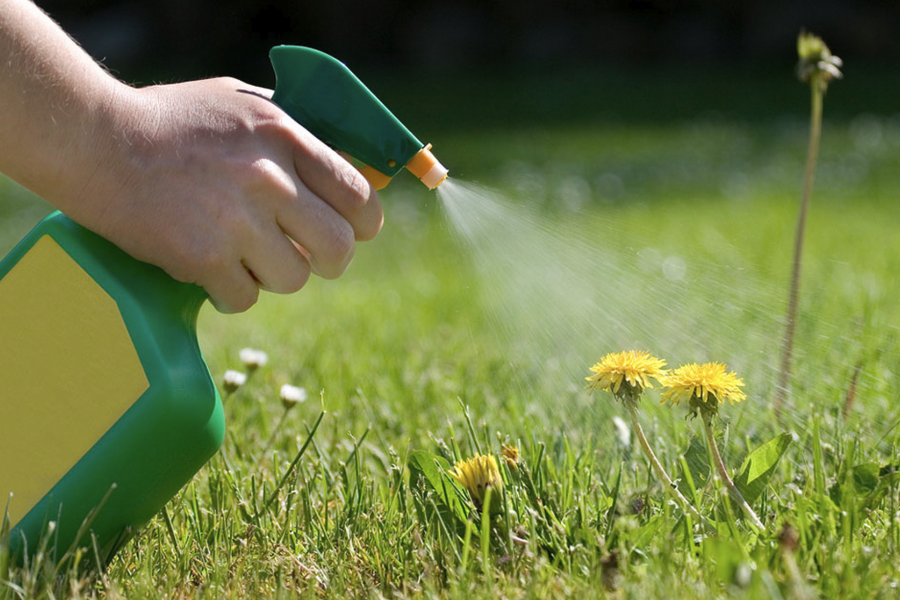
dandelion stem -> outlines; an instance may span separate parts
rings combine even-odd
[[[272,446],[285,421],[286,418],[292,406],[288,407],[284,407],[283,411],[281,416],[270,436],[263,451],[263,456],[267,453]]]
[[[760,529],[765,529],[764,525],[755,512],[746,501],[728,474],[711,428],[709,417],[705,416],[702,419],[710,452],[713,458],[716,467],[722,480],[728,489],[734,499],[741,507],[753,524]]]
[[[804,241],[807,216],[811,199],[821,133],[823,98],[824,91],[817,79],[813,78],[811,85],[812,94],[810,135],[799,212],[796,226],[791,278],[790,283],[779,379],[773,406],[776,416],[780,417],[790,384],[792,359],[797,317]]]
[[[324,409],[319,415],[311,430],[309,430],[308,437],[302,446],[294,459],[269,497],[264,506],[264,510],[267,510],[277,497],[280,491],[294,471],[297,465],[312,441],[315,434],[325,414]],[[257,512],[257,520],[259,515]]]
[[[676,485],[668,475],[652,450],[647,440],[639,421],[636,403],[633,401],[626,401],[625,403],[630,413],[634,430],[642,449],[650,462],[652,467],[657,475],[663,482],[664,486],[680,506],[687,512],[703,523],[714,532],[716,530],[709,521],[699,513],[695,507],[681,494]]]

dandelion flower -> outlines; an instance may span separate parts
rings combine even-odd
[[[225,391],[230,394],[238,389],[246,383],[247,377],[244,373],[233,370],[227,370],[223,377],[223,383]]]
[[[287,384],[283,384],[280,389],[280,399],[284,410],[267,443],[263,452],[265,454],[274,442],[282,427],[290,410],[300,403],[307,399],[307,391],[303,388]]]
[[[680,504],[682,508],[714,531],[712,526],[683,495],[657,458],[648,441],[639,421],[637,401],[645,389],[652,388],[651,378],[662,384],[666,384],[667,374],[663,368],[666,362],[653,356],[646,352],[633,350],[607,354],[591,368],[592,374],[585,378],[591,391],[598,390],[611,391],[617,399],[622,400],[631,417],[633,428],[642,450],[647,457],[653,470],[664,483],[664,489]],[[630,445],[630,433],[624,420],[613,421],[623,445]]]
[[[459,482],[468,492],[477,508],[482,509],[486,489],[492,489],[492,508],[500,505],[495,503],[503,486],[497,463],[492,455],[477,455],[468,460],[457,462],[448,474]]]
[[[283,407],[287,410],[299,403],[304,402],[307,398],[307,393],[304,388],[286,384],[280,388],[280,396]]]
[[[665,376],[665,361],[654,357],[647,352],[633,350],[607,354],[597,363],[590,368],[592,375],[585,377],[591,391],[598,390],[610,391],[617,397],[621,399],[629,398],[634,399],[642,394],[644,389],[652,389],[651,377],[661,383]]]
[[[733,372],[727,372],[725,364],[714,362],[702,364],[693,363],[679,367],[668,374],[664,383],[666,388],[662,395],[662,403],[670,402],[673,406],[683,401],[688,403],[693,414],[702,411],[707,415],[718,415],[718,404],[724,404],[726,400],[732,405],[747,398],[741,388],[745,383]]]
[[[725,465],[711,426],[712,417],[718,414],[719,404],[729,401],[732,405],[747,398],[740,388],[745,384],[734,372],[727,372],[725,364],[711,363],[700,364],[692,363],[673,370],[667,377],[665,383],[666,390],[662,392],[662,403],[669,402],[674,405],[683,401],[687,402],[692,415],[700,414],[706,436],[708,447],[716,469],[722,481],[734,499],[741,507],[754,526],[764,530],[764,525],[755,512],[746,501],[729,474]]]
[[[250,348],[244,348],[240,350],[240,359],[250,372],[266,365],[268,361],[268,357],[267,353],[261,350]]]
[[[518,447],[503,444],[501,448],[501,456],[504,460],[511,471],[518,471],[518,463],[520,459],[520,452]]]

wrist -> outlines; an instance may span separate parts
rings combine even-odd
[[[56,207],[73,216],[89,205],[91,191],[115,157],[122,131],[127,125],[123,116],[123,100],[131,95],[128,86],[114,79],[98,66],[96,72],[80,72],[77,85],[64,89],[29,89],[22,92],[21,104],[32,107],[21,112],[19,123],[5,129],[4,136],[9,144],[6,152],[0,152],[0,170]]]
[[[75,134],[72,146],[63,158],[65,171],[60,176],[60,196],[46,199],[89,228],[95,228],[108,219],[110,211],[117,210],[112,205],[116,198],[121,198],[121,191],[134,176],[133,158],[147,142],[148,105],[141,90],[132,87],[104,74],[105,81],[99,81],[80,123],[81,131]]]
[[[104,150],[99,133],[108,119],[113,96],[124,87],[83,51],[45,14],[30,1],[1,2],[0,31],[0,91],[0,135],[4,143],[0,149],[0,170],[60,208],[68,208],[83,186],[97,153]]]

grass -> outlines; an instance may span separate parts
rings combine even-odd
[[[547,123],[524,118],[508,126],[461,132],[434,126],[437,155],[463,178],[477,179],[509,195],[516,206],[591,251],[582,259],[599,280],[583,282],[614,315],[625,315],[625,333],[596,331],[551,346],[532,336],[526,320],[542,322],[558,307],[526,302],[511,324],[496,309],[496,282],[481,276],[479,259],[455,239],[433,196],[409,181],[397,181],[382,194],[388,219],[382,235],[361,247],[348,273],[338,281],[314,280],[296,297],[265,296],[248,314],[226,317],[205,309],[200,322],[201,345],[217,382],[227,369],[241,369],[237,351],[246,346],[265,349],[271,360],[224,402],[229,431],[223,449],[118,556],[101,577],[72,569],[57,576],[49,563],[12,571],[5,591],[10,598],[502,597],[881,598],[895,595],[900,541],[897,474],[900,281],[897,119],[878,113],[829,120],[829,101],[808,235],[791,410],[779,425],[769,408],[775,381],[793,228],[806,140],[803,111],[742,118],[700,110],[677,121],[608,116]],[[768,528],[758,534],[739,517],[710,473],[699,426],[649,393],[640,406],[644,428],[667,471],[689,487],[700,512],[721,524],[717,537],[702,537],[668,500],[633,440],[626,445],[615,432],[613,417],[628,417],[609,397],[586,395],[581,378],[602,354],[622,349],[643,310],[651,323],[677,320],[663,334],[633,337],[670,361],[725,360],[747,380],[748,401],[724,409],[717,428],[725,463],[736,472],[750,451],[787,430],[792,434],[785,454],[754,506]],[[442,509],[441,495],[409,477],[409,457],[423,450],[452,461],[481,452],[499,453],[501,441],[521,447],[520,474],[502,468],[506,483],[501,519],[493,524],[465,505],[468,525]],[[5,183],[2,245],[7,250],[44,206]],[[304,386],[311,398],[283,416],[277,390],[285,383]],[[674,283],[661,276],[660,261],[681,256],[688,274]],[[619,278],[600,279],[608,249],[625,270]]]

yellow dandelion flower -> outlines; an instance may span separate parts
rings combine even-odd
[[[633,350],[607,354],[597,363],[590,368],[592,375],[585,377],[591,391],[598,390],[609,391],[621,399],[625,396],[633,398],[640,396],[644,389],[652,388],[651,377],[662,384],[666,373],[663,369],[666,361],[654,357],[647,352]]]
[[[503,486],[497,463],[493,456],[477,455],[468,460],[457,462],[448,474],[458,481],[468,492],[477,508],[482,508],[486,489],[491,488],[493,499],[491,503],[492,507],[500,505],[494,502],[498,500],[499,492]]]
[[[520,452],[518,447],[503,444],[501,450],[501,456],[504,460],[511,471],[518,471],[518,464],[520,457]]]
[[[733,372],[727,372],[725,364],[714,362],[702,364],[693,363],[679,367],[668,374],[664,383],[665,389],[662,394],[662,403],[669,402],[674,405],[683,401],[688,403],[693,411],[703,410],[711,414],[718,414],[718,404],[724,404],[726,400],[733,405],[747,398],[741,388],[745,383]]]

